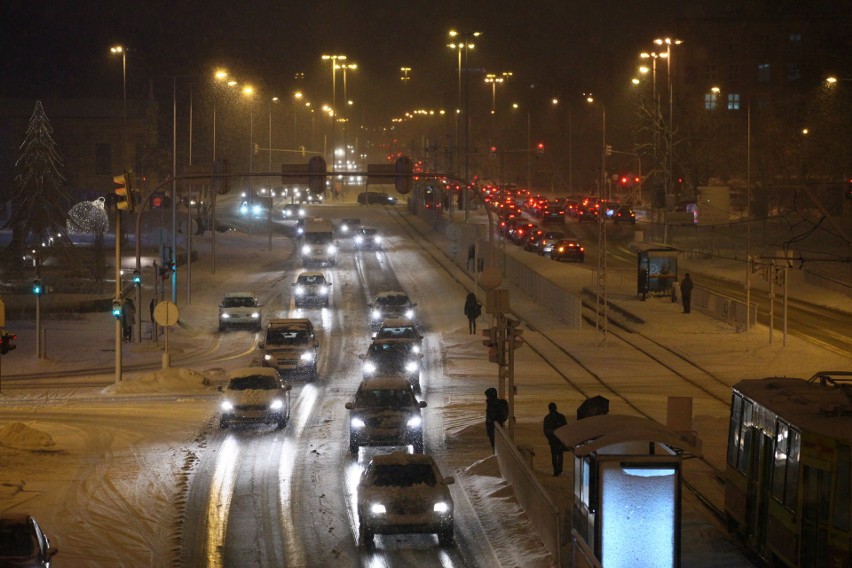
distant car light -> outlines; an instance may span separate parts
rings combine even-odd
[[[310,351],[306,351],[301,354],[300,359],[301,361],[308,362],[313,361],[314,357],[313,353]]]
[[[381,311],[377,309],[373,309],[371,313],[372,320],[373,319],[380,319],[382,316]]]
[[[352,427],[357,429],[364,428],[366,425],[364,421],[364,420],[358,417],[353,417],[350,421],[351,428]]]
[[[225,400],[221,402],[221,409],[225,411],[230,411],[234,409],[233,404],[229,401]]]
[[[441,513],[442,514],[450,512],[450,507],[448,503],[441,501],[443,502],[438,502],[433,505],[433,511],[437,513]]]
[[[370,505],[370,510],[371,514],[376,515],[382,515],[386,513],[386,508],[383,504],[379,503],[374,503]]]
[[[363,367],[363,371],[366,373],[374,373],[376,370],[376,366],[374,363],[370,362],[366,362]]]
[[[408,420],[407,425],[410,428],[419,428],[422,424],[422,418],[419,416],[413,416]]]
[[[220,313],[220,318],[223,319],[230,319],[230,314],[226,313],[222,313],[221,315]]]
[[[306,291],[304,287],[300,285],[295,288],[295,291],[296,295],[301,295],[305,294]]]
[[[337,250],[337,247],[334,245],[329,245],[327,249],[328,254],[332,255],[336,254]]]
[[[361,244],[363,241],[363,237],[359,235],[360,236],[356,236],[355,239],[356,244]]]
[[[405,317],[409,319],[412,319],[414,316],[414,310],[412,309],[407,309],[405,312]]]
[[[260,312],[254,312],[251,314],[251,318],[254,319],[259,319],[261,316]]]
[[[280,399],[274,399],[270,404],[270,409],[273,410],[279,410],[283,408],[283,401]]]
[[[410,361],[405,364],[405,370],[409,372],[413,372],[418,370],[418,365],[416,362]]]
[[[322,286],[319,291],[320,294],[323,295],[327,295],[329,294],[329,290],[328,286]]]
[[[308,245],[303,245],[302,250],[302,254],[306,254],[304,255],[310,254],[311,250],[310,246]]]

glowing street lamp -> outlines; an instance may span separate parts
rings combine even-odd
[[[672,155],[673,143],[673,85],[671,69],[671,62],[672,60],[671,49],[673,45],[677,46],[683,44],[682,40],[666,37],[653,40],[655,44],[661,46],[665,45],[666,49],[667,78],[668,84],[669,106],[669,120],[667,138],[667,154],[666,183],[666,194],[668,195],[671,191],[671,184],[673,164],[673,159]]]
[[[459,109],[462,109],[462,52],[464,52],[464,64],[467,71],[464,76],[464,116],[465,156],[463,177],[466,185],[462,189],[462,203],[465,210],[465,222],[469,220],[468,194],[469,172],[470,121],[469,104],[469,51],[475,47],[472,39],[480,36],[482,32],[461,32],[451,29],[449,33],[450,38],[460,38],[453,41],[447,46],[458,51],[459,95]]]
[[[346,60],[348,56],[339,54],[329,55],[325,54],[321,56],[322,61],[331,61],[332,81],[332,101],[331,106],[332,108],[336,107],[336,71],[338,68],[338,61],[342,62]],[[335,148],[335,129],[334,120],[332,120],[331,135],[331,143],[332,153],[331,160],[332,172],[335,172],[335,160],[334,156]]]

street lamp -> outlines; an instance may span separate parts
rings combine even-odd
[[[665,191],[667,196],[671,191],[671,186],[673,163],[673,159],[672,155],[673,149],[673,85],[671,69],[671,59],[672,61],[671,49],[673,45],[682,45],[682,40],[666,37],[653,40],[655,44],[660,46],[665,45],[666,49],[667,80],[668,84],[669,108],[669,114],[667,138],[667,162],[665,182]]]
[[[606,272],[606,257],[607,237],[605,217],[605,208],[603,204],[606,178],[606,157],[607,153],[606,134],[606,112],[605,105],[590,94],[585,97],[589,104],[597,103],[601,106],[602,122],[601,173],[601,179],[599,191],[599,199],[600,205],[598,213],[598,248],[597,271],[596,302],[596,328],[599,338],[599,345],[606,346],[608,331],[608,306]]]
[[[325,54],[320,57],[325,61],[331,61],[332,81],[332,101],[330,105],[332,109],[336,108],[336,79],[337,61],[345,61],[348,57],[345,55],[325,55]],[[331,160],[332,174],[335,170],[335,129],[334,118],[332,118],[331,135]]]
[[[122,63],[122,80],[123,102],[122,151],[122,159],[124,168],[126,169],[128,164],[127,134],[127,102],[126,79],[126,55],[127,49],[120,45],[117,45],[110,48],[111,54],[121,55]]]
[[[344,170],[348,170],[348,150],[346,137],[347,133],[346,129],[346,125],[348,118],[347,106],[349,106],[353,103],[347,99],[347,70],[356,70],[359,66],[354,63],[346,63],[338,66],[343,72],[343,97],[344,103],[341,108],[343,109],[344,116],[341,117],[343,121],[343,164]],[[348,177],[344,180],[344,184],[348,184]],[[337,193],[332,194],[336,197]]]
[[[452,38],[460,37],[447,46],[458,51],[459,93],[459,108],[462,109],[462,52],[464,52],[465,73],[464,78],[464,103],[463,108],[465,145],[463,178],[466,184],[462,189],[462,204],[465,210],[465,223],[469,220],[468,194],[469,174],[470,121],[469,104],[469,81],[470,71],[468,62],[469,56],[469,51],[476,46],[471,39],[480,36],[482,32],[459,32],[451,29],[448,35]]]
[[[249,156],[249,170],[248,213],[248,230],[251,234],[253,199],[253,178],[252,178],[254,146],[253,139],[253,108],[252,101],[255,94],[255,90],[253,86],[249,85],[245,85],[242,90],[242,95],[247,99],[250,113],[250,133]]]

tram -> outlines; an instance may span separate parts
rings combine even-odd
[[[758,555],[770,566],[844,568],[852,567],[850,520],[852,516],[852,478],[852,372],[827,371],[818,373],[809,379],[773,377],[739,382],[733,388],[727,452],[725,507],[729,528],[740,536],[747,547]]]

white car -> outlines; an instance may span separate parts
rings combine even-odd
[[[255,295],[249,292],[232,292],[225,294],[219,306],[219,312],[218,323],[219,331],[224,331],[229,328],[242,327],[247,327],[255,331],[260,331],[262,328],[262,306]]]
[[[404,291],[386,291],[378,294],[373,302],[369,304],[371,326],[375,328],[379,326],[385,319],[403,317],[413,321],[417,317],[414,309],[417,304],[412,302]]]
[[[218,388],[224,394],[220,403],[221,414],[220,419],[220,428],[224,429],[233,424],[274,423],[278,429],[283,429],[289,420],[290,412],[290,395],[291,385],[284,383],[276,369],[265,367],[250,367],[230,371],[227,385]]]
[[[431,456],[423,454],[411,454],[397,452],[375,456],[362,474],[358,489],[359,540],[364,547],[373,547],[375,534],[437,533],[440,546],[450,546],[454,539],[454,503],[448,486],[454,483],[454,477],[443,477]]]
[[[302,272],[293,284],[295,297],[294,302],[296,308],[300,308],[307,304],[320,304],[328,308],[331,294],[331,281],[321,272],[315,272]]]

